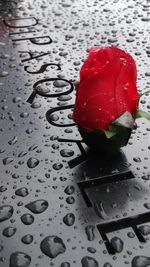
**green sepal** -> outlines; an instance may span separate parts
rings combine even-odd
[[[150,114],[147,112],[143,111],[139,109],[138,109],[136,113],[135,114],[135,119],[140,118],[147,118],[145,119],[150,120]]]
[[[107,130],[103,130],[103,132],[104,132],[106,137],[109,139],[115,135],[116,135],[116,131]]]
[[[128,128],[133,129],[133,128],[135,121],[131,113],[127,111],[122,114],[116,119],[111,123],[114,125],[116,125]]]

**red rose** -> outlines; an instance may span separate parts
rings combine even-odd
[[[138,106],[138,94],[136,84],[137,73],[136,66],[135,62],[131,55],[120,49],[116,47],[112,46],[103,48],[99,47],[95,47],[90,49],[88,57],[81,68],[80,73],[80,81],[77,88],[77,92],[75,104],[73,114],[73,119],[77,124],[80,127],[88,131],[92,131],[96,129],[109,130],[108,128],[112,122],[113,122],[123,114],[126,112],[132,115],[136,114]]]

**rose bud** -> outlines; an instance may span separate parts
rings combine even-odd
[[[137,75],[137,71],[135,62],[131,55],[124,51],[113,46],[103,48],[99,47],[91,48],[88,56],[81,68],[80,73],[80,81],[76,85],[77,88],[76,93],[76,99],[73,114],[73,118],[83,139],[87,145],[97,150],[104,150],[113,151],[127,144],[131,134],[132,130],[136,128],[135,118],[144,117],[150,120],[150,114],[138,109],[140,95],[139,97],[136,84]]]

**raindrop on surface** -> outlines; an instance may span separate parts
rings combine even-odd
[[[93,254],[96,253],[96,249],[92,247],[88,247],[87,250],[89,252]]]
[[[24,187],[17,189],[15,192],[15,194],[22,197],[26,197],[29,193],[27,188],[25,187]]]
[[[14,97],[13,100],[14,103],[19,103],[21,101],[21,97]]]
[[[39,102],[35,102],[31,104],[31,108],[37,109],[41,107],[41,104]]]
[[[6,237],[9,237],[13,236],[16,232],[17,229],[13,227],[7,227],[3,230],[2,234]]]
[[[144,203],[144,207],[148,209],[150,209],[150,203]]]
[[[69,195],[73,194],[75,191],[75,189],[73,185],[69,185],[65,188],[64,192]]]
[[[150,232],[150,226],[148,225],[144,225],[139,227],[140,232],[144,235],[148,235]]]
[[[25,151],[23,151],[19,153],[18,156],[19,158],[24,156],[28,153]]]
[[[132,261],[132,267],[146,267],[150,265],[150,257],[142,256],[135,256]]]
[[[60,153],[62,157],[70,157],[74,155],[74,151],[73,151],[69,149],[63,149],[59,151],[61,152]]]
[[[21,241],[25,244],[31,244],[33,240],[33,236],[29,234],[26,235],[21,238]]]
[[[30,225],[34,222],[34,218],[31,214],[27,213],[25,215],[24,213],[21,217],[21,221],[26,225]]]
[[[84,256],[86,257],[83,257],[81,261],[82,265],[82,267],[99,267],[99,264],[96,259],[93,258],[88,256]]]
[[[13,162],[14,159],[12,157],[8,157],[3,159],[3,164],[6,165],[11,164],[9,163]]]
[[[14,211],[13,207],[9,205],[2,205],[4,206],[0,206],[0,222],[2,222],[8,219],[13,215],[13,211]]]
[[[66,251],[66,247],[65,244],[64,244],[62,239],[56,236],[48,236],[42,240],[40,246],[42,252],[46,255],[51,258],[55,258],[60,254],[64,253]]]
[[[70,196],[66,198],[66,202],[69,204],[73,204],[75,201],[74,197],[72,196]]]
[[[39,164],[39,160],[35,158],[31,157],[32,158],[29,158],[27,162],[27,166],[30,168],[34,168]]]
[[[128,232],[127,235],[129,238],[134,238],[135,236],[136,235],[132,232]]]
[[[29,115],[29,113],[27,112],[22,112],[20,115],[21,118],[27,118]]]
[[[58,88],[61,88],[69,85],[68,82],[61,80],[58,80],[54,81],[53,85]]]
[[[13,145],[18,141],[18,137],[16,136],[15,136],[9,141],[8,142],[9,145]]]
[[[30,146],[28,150],[31,151],[32,151],[38,148],[38,145],[34,144],[31,146]]]
[[[87,236],[87,238],[89,241],[93,241],[95,237],[94,232],[95,227],[93,225],[89,225],[85,227],[85,232]]]
[[[65,262],[61,263],[60,267],[70,267],[71,266],[69,262]]]
[[[1,71],[0,73],[0,77],[5,77],[9,75],[9,73],[5,71]]]
[[[142,162],[141,161],[140,157],[134,157],[133,160],[138,163]]]
[[[69,95],[62,95],[58,97],[58,100],[61,101],[67,101],[73,98]]]
[[[109,263],[106,263],[102,266],[105,267],[111,267],[113,266]]]
[[[63,164],[59,163],[54,163],[53,165],[53,169],[58,170],[60,170],[63,166]]]
[[[108,217],[103,207],[103,203],[100,201],[99,203],[95,201],[94,201],[93,205],[94,203],[94,207],[96,214],[102,219],[106,219],[104,218]]]
[[[51,114],[50,117],[50,118],[52,121],[56,121],[59,120],[59,116],[55,114]]]
[[[112,247],[113,247],[115,251],[119,253],[122,252],[124,244],[122,240],[118,237],[113,237],[110,241]]]
[[[31,257],[25,253],[21,252],[15,252],[11,254],[10,259],[10,265],[8,266],[13,267],[28,267],[30,265],[31,261]]]
[[[0,186],[0,192],[5,192],[7,189],[8,188],[4,186]]]
[[[48,207],[48,203],[47,201],[42,199],[43,200],[37,200],[30,203],[24,206],[27,208],[35,214],[38,214],[44,212]]]
[[[70,213],[66,214],[63,218],[63,222],[68,226],[72,226],[74,224],[75,220],[75,215],[73,213]]]

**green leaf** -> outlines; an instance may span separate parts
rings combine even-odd
[[[139,109],[138,109],[135,115],[135,119],[140,118],[147,118],[145,119],[150,120],[150,114],[147,112],[143,111]]]
[[[108,139],[109,139],[113,136],[116,135],[116,132],[114,131],[103,130],[103,131]]]
[[[113,120],[113,125],[123,126],[124,127],[132,129],[134,125],[134,120],[131,113],[127,111],[125,112],[119,117],[114,121]]]

